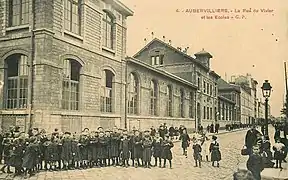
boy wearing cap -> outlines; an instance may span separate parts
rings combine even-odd
[[[132,159],[133,166],[134,165],[134,161],[136,161],[137,162],[135,166],[137,168],[139,165],[140,167],[140,159],[142,159],[143,153],[142,155],[143,151],[142,146],[142,141],[143,141],[138,130],[136,130],[133,138],[133,155],[134,159]],[[143,161],[142,164],[143,166]]]
[[[127,131],[124,131],[121,139],[120,140],[120,146],[122,161],[122,166],[125,166],[127,168],[129,165],[128,160],[129,162],[130,154],[129,147],[130,147],[129,145],[131,141],[130,140],[128,137]]]
[[[69,163],[72,159],[72,150],[71,148],[72,142],[70,137],[71,133],[69,132],[65,132],[63,137],[61,141],[62,149],[61,154],[61,158],[63,162],[63,168],[64,170],[68,170],[70,164]]]
[[[110,140],[111,144],[110,151],[111,154],[110,154],[112,161],[113,166],[119,165],[118,157],[119,155],[119,151],[120,139],[120,135],[118,131],[118,128],[116,127],[114,127],[113,132],[111,134],[111,142]]]
[[[195,167],[198,167],[198,162],[199,164],[200,169],[201,167],[201,160],[202,158],[201,153],[202,149],[200,143],[201,145],[200,139],[196,139],[194,142],[194,143],[192,147],[193,151],[193,155],[195,162]]]
[[[145,130],[144,132],[143,141],[142,139],[143,143],[143,146],[142,144],[143,150],[143,159],[144,167],[147,168],[152,168],[150,167],[152,152],[152,148],[153,140],[149,133],[149,130]]]
[[[99,151],[100,149],[99,153],[100,165],[102,168],[103,166],[106,167],[107,165],[106,159],[107,155],[107,143],[108,143],[106,138],[104,132],[99,132]]]
[[[161,167],[161,158],[162,148],[163,140],[159,133],[156,133],[154,138],[153,145],[153,155],[155,159],[155,165],[153,166],[157,166],[157,163],[159,159],[159,167]]]
[[[82,168],[86,169],[88,166],[88,145],[90,140],[89,137],[89,129],[87,128],[85,128],[81,134],[80,137],[79,141],[80,147],[79,145],[80,149],[81,159],[82,160],[81,165],[82,163]]]
[[[172,155],[171,148],[175,147],[174,146],[173,142],[169,139],[169,135],[166,135],[162,145],[163,150],[162,151],[162,157],[164,160],[163,168],[167,167],[166,166],[166,162],[168,159],[169,163],[171,169],[172,167]]]

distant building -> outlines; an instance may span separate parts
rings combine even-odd
[[[197,87],[197,93],[195,93],[195,104],[193,105],[195,109],[195,116],[193,116],[193,120],[196,120],[196,127],[201,125],[205,127],[209,124],[215,123],[217,114],[218,98],[218,94],[217,81],[220,77],[218,74],[211,70],[210,65],[210,59],[213,56],[207,52],[203,48],[203,50],[195,54],[196,58],[193,57],[187,54],[187,48],[182,51],[181,48],[175,48],[170,44],[156,38],[147,44],[147,45],[134,55],[134,58],[144,63],[148,64],[152,66],[160,71],[165,71],[173,74],[193,84]],[[173,87],[173,96],[179,97],[179,89]],[[172,119],[178,116],[174,112]],[[177,101],[175,101],[176,105],[172,108],[177,108]],[[189,97],[186,91],[185,93],[185,97]]]
[[[218,80],[218,89],[219,97],[224,97],[230,101],[226,106],[232,106],[232,114],[231,121],[227,122],[229,123],[236,124],[240,124],[241,120],[241,99],[240,101],[241,94],[241,90],[240,86],[234,84],[230,84],[221,78],[219,79]],[[225,104],[223,104],[224,102],[221,105],[221,103],[218,105],[219,109],[219,115],[218,120],[226,120],[225,114],[225,110],[223,110],[223,106],[225,107]],[[223,121],[226,122],[228,121]]]

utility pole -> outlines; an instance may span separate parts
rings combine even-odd
[[[286,122],[287,122],[288,114],[288,106],[287,108],[288,102],[288,91],[287,76],[287,71],[286,62],[284,62],[284,66],[285,76],[285,82],[286,92],[285,109]]]

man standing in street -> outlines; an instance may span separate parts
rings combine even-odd
[[[261,134],[256,128],[254,124],[251,129],[247,131],[245,139],[245,145],[247,148],[249,156],[252,152],[252,147],[257,144],[257,140],[260,135],[261,137]]]

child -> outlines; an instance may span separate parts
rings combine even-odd
[[[128,162],[130,157],[130,153],[129,148],[130,139],[128,138],[127,131],[124,131],[122,136],[124,137],[121,138],[120,147],[122,159],[123,163],[122,161],[122,165],[126,167],[127,169],[128,165]]]
[[[77,169],[81,168],[80,167],[80,164],[79,164],[81,160],[80,151],[80,147],[78,147],[82,144],[79,144],[79,141],[77,136],[75,135],[74,134],[72,141],[72,145],[71,143],[72,149],[71,147],[72,151],[72,163],[73,161],[72,166],[73,166]]]
[[[166,135],[164,140],[163,143],[162,158],[164,159],[164,163],[163,168],[167,167],[166,166],[166,162],[167,160],[169,161],[170,169],[172,169],[172,155],[171,148],[175,146],[174,145],[172,141],[168,139],[170,138],[168,137],[170,136]]]
[[[152,152],[152,148],[153,140],[151,136],[150,135],[149,130],[145,130],[147,131],[144,131],[143,142],[143,146],[142,144],[143,150],[143,155],[142,159],[143,157],[144,167],[147,168],[152,168],[150,167]]]
[[[281,144],[279,137],[278,139],[277,137],[275,145],[273,147],[274,153],[274,157],[276,161],[276,168],[280,167],[278,168],[282,169],[282,162],[285,156],[285,151],[284,153],[285,146],[282,142]]]
[[[261,172],[264,168],[264,164],[263,159],[260,154],[260,147],[257,145],[252,147],[252,155],[250,155],[248,160],[247,163],[247,169],[252,172],[253,176],[254,176],[255,180],[261,180]]]
[[[201,153],[202,149],[200,144],[201,144],[200,140],[196,140],[193,145],[192,147],[193,151],[193,155],[195,162],[195,167],[198,167],[198,162],[199,164],[200,169],[201,167],[201,160],[202,158]]]
[[[187,148],[189,147],[190,142],[190,138],[188,134],[187,133],[186,129],[184,129],[182,134],[180,136],[179,140],[182,140],[182,143],[183,155],[185,155],[187,159]]]
[[[156,168],[158,160],[159,160],[159,167],[161,167],[161,160],[162,146],[163,140],[161,136],[160,138],[160,134],[158,133],[159,132],[155,133],[155,135],[153,143],[153,155],[155,159],[155,165],[154,165]]]
[[[7,166],[7,173],[13,173],[10,169],[10,165],[9,160],[11,155],[12,145],[12,139],[10,133],[6,133],[5,136],[5,137],[2,144],[3,144],[4,147],[3,150],[4,165],[1,169],[2,172],[5,173],[5,169]]]

